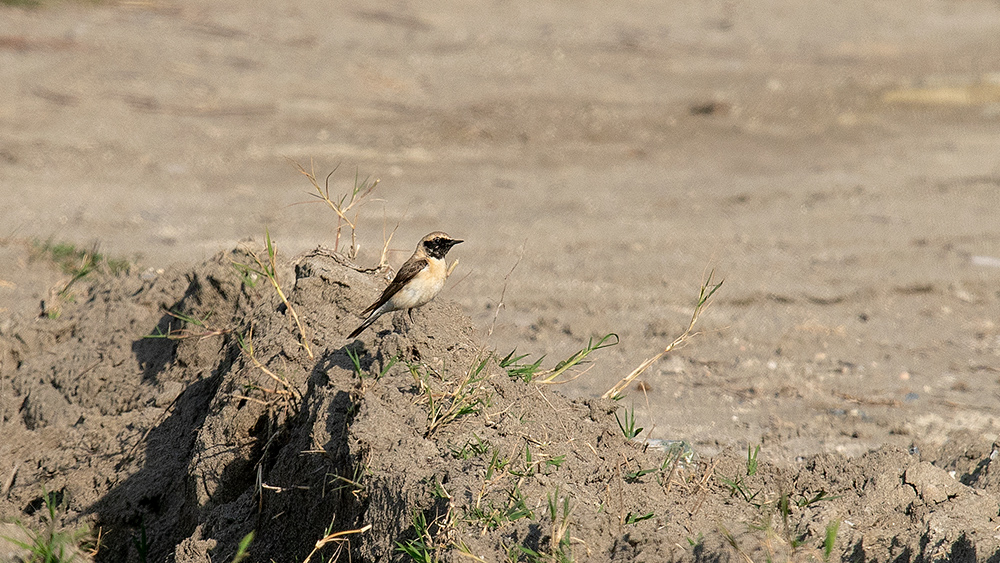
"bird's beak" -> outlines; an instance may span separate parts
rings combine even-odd
[[[458,244],[464,242],[464,240],[456,239],[451,239],[449,244],[451,245],[449,246],[453,246]]]

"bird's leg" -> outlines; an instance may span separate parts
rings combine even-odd
[[[411,308],[407,310],[407,314],[409,318],[411,325],[411,327],[414,323],[413,316],[412,318],[413,308]]]

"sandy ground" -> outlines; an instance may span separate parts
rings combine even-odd
[[[684,329],[700,283],[712,268],[726,283],[698,326],[705,332],[642,376],[646,389],[628,394],[651,437],[687,439],[705,457],[763,442],[762,457],[788,467],[812,453],[835,452],[856,456],[880,445],[930,448],[948,444],[959,430],[966,443],[987,447],[1000,433],[1000,212],[1000,4],[975,0],[807,5],[799,2],[543,3],[337,5],[307,0],[255,9],[238,2],[75,4],[0,9],[0,236],[74,242],[157,269],[173,263],[195,264],[268,229],[286,256],[333,242],[333,213],[310,201],[308,182],[286,161],[313,162],[321,175],[340,163],[333,190],[350,187],[356,174],[381,178],[375,201],[362,208],[360,262],[377,263],[384,230],[398,224],[389,260],[398,266],[425,232],[440,229],[467,241],[452,252],[461,262],[442,298],[456,302],[485,335],[512,266],[491,346],[556,361],[609,332],[620,336],[620,345],[597,353],[594,368],[562,390],[573,396],[595,397]],[[0,309],[37,311],[38,288],[27,300],[11,284],[0,286]]]

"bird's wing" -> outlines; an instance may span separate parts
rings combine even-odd
[[[408,260],[399,270],[389,285],[384,291],[378,300],[361,313],[367,315],[382,306],[428,265],[428,260],[420,258]]]

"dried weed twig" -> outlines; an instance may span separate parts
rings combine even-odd
[[[349,540],[346,536],[353,534],[361,534],[367,532],[372,528],[372,524],[367,524],[361,528],[352,530],[347,530],[330,534],[329,528],[326,535],[315,543],[314,548],[306,558],[303,563],[309,563],[313,555],[329,543],[334,542],[338,544],[337,549],[334,554],[329,560],[334,561],[339,560],[339,555],[345,544],[349,544]]]
[[[517,259],[511,268],[509,272],[505,275],[500,297],[499,301],[497,304],[491,324],[487,332],[487,337],[492,336],[501,309],[505,307],[504,299],[510,277],[516,269],[523,257],[525,249],[526,242],[521,244],[521,247]],[[452,269],[455,268],[453,264]]]
[[[356,238],[356,231],[359,214],[359,208],[366,198],[374,191],[380,180],[367,178],[363,180],[356,174],[353,189],[336,200],[330,197],[329,180],[339,167],[335,167],[326,177],[322,187],[316,177],[314,168],[311,162],[311,170],[307,171],[302,165],[293,160],[289,159],[299,172],[308,178],[317,193],[312,195],[328,205],[338,215],[334,248],[338,253],[342,230],[345,225],[351,229],[351,244],[348,255],[352,260],[356,258],[359,249]]]
[[[382,270],[388,266],[388,252],[391,241],[399,225],[398,221],[386,238],[385,232],[385,226],[383,226],[383,234],[384,242],[380,256],[380,260],[377,269]]]
[[[261,389],[267,392],[288,397],[292,397],[297,401],[301,401],[301,395],[297,389],[293,386],[283,377],[277,375],[260,362],[256,356],[252,340],[253,334],[252,324],[245,338],[241,336],[237,335],[237,343],[245,355],[249,358],[256,368],[260,370],[282,386],[283,389]]]
[[[211,312],[201,319],[177,311],[169,310],[165,310],[167,315],[188,324],[201,328],[203,330],[198,331],[186,328],[172,329],[165,333],[160,332],[158,328],[154,334],[144,336],[143,338],[161,338],[171,340],[182,340],[190,338],[196,338],[203,340],[214,336],[218,336],[228,334],[232,332],[232,328],[220,328],[209,325],[208,321],[212,315]]]
[[[665,355],[672,351],[675,347],[683,343],[692,336],[694,327],[700,316],[708,306],[711,298],[718,289],[723,285],[724,281],[713,283],[714,269],[709,274],[706,281],[701,285],[698,300],[688,326],[681,335],[676,338],[660,353],[644,361],[628,375],[623,378],[614,386],[602,395],[604,399],[617,397],[640,375],[653,364]]]
[[[424,437],[429,436],[441,427],[461,417],[472,414],[476,414],[489,405],[490,397],[483,384],[490,375],[485,370],[489,357],[473,362],[452,389],[444,392],[434,390],[430,383],[431,368],[425,365],[410,364],[409,368],[419,391],[421,401],[426,401],[428,413],[428,427]]]
[[[252,266],[233,262],[237,267],[247,272],[251,272],[267,278],[275,289],[280,299],[292,316],[299,330],[301,345],[306,351],[310,359],[314,359],[314,355],[309,346],[304,327],[297,313],[287,298],[277,278],[276,258],[277,252],[267,229],[265,233],[266,250],[268,255],[266,261],[262,260],[256,252],[248,249],[247,251],[257,264],[256,268]]]

